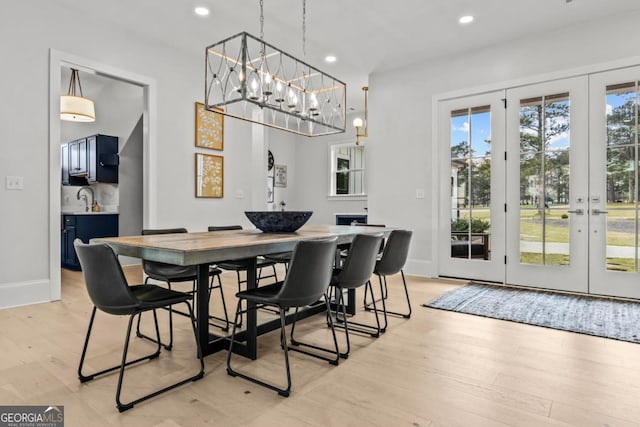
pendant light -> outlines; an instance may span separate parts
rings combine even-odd
[[[205,108],[220,114],[310,137],[344,132],[346,127],[346,84],[306,62],[306,0],[302,0],[302,37],[303,59],[299,59],[268,43],[263,40],[264,19],[263,6],[264,0],[260,0],[260,37],[254,37],[245,31],[206,47]]]
[[[60,99],[60,116],[61,120],[77,122],[95,122],[95,113],[94,102],[90,99],[83,97],[82,89],[80,81],[79,74],[77,69],[72,68],[69,86],[67,95],[62,95]],[[78,90],[76,93],[76,87],[77,86]]]

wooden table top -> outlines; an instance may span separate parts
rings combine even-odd
[[[293,233],[264,233],[256,229],[185,233],[96,238],[92,242],[109,244],[118,254],[178,265],[195,265],[231,259],[238,259],[292,250],[298,240],[318,239],[336,236],[339,244],[350,242],[356,234],[373,234],[381,232],[388,236],[392,228],[357,226],[317,225],[307,225]]]

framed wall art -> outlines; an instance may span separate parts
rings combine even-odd
[[[286,187],[287,185],[287,169],[286,165],[274,165],[275,187]]]
[[[221,156],[196,153],[195,156],[195,194],[197,198],[222,198],[224,186],[224,158]]]
[[[195,102],[195,119],[195,145],[196,147],[212,149],[222,151],[224,146],[224,115],[220,113],[206,110],[203,103]]]

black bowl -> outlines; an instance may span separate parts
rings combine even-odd
[[[254,225],[263,232],[293,232],[297,230],[308,221],[313,212],[311,211],[245,211],[245,214],[251,222]]]

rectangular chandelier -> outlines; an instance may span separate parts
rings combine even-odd
[[[346,125],[346,84],[341,81],[245,32],[243,32],[206,47],[205,108],[225,115],[306,136],[319,136],[344,132]]]

